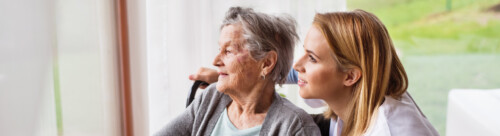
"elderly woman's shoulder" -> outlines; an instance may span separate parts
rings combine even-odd
[[[217,93],[218,92],[216,88],[217,82],[211,84],[205,89],[204,93],[211,94]]]
[[[219,92],[216,88],[217,83],[213,83],[211,84],[205,89],[201,95],[205,98],[218,97],[220,97],[224,95],[223,93]]]
[[[318,127],[310,115],[302,109],[296,106],[285,98],[279,97],[276,102],[276,103],[272,105],[270,110],[267,115],[266,119],[274,120],[270,122],[270,128],[275,128],[280,131],[289,131],[287,132],[281,132],[280,134],[287,133],[285,134],[300,135],[321,135]]]
[[[278,107],[280,112],[285,112],[291,116],[301,120],[303,121],[306,120],[312,120],[312,119],[308,113],[302,109],[303,108],[298,107],[287,99],[282,97],[280,97],[282,105]]]

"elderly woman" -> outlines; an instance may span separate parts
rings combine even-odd
[[[295,21],[288,17],[277,17],[255,12],[251,9],[247,8],[234,7],[229,9],[223,22],[219,42],[220,52],[215,58],[213,63],[218,69],[218,83],[212,85],[198,98],[181,114],[160,131],[157,135],[320,135],[320,131],[310,116],[304,111],[278,95],[274,89],[276,83],[280,84],[284,83],[292,63],[294,45],[298,38],[295,29]]]

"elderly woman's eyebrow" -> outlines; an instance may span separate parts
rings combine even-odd
[[[227,45],[228,47],[231,43],[231,41],[223,41],[225,42],[218,41],[218,46],[219,44],[220,48],[227,48]]]

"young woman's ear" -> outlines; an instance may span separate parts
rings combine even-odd
[[[277,61],[277,53],[275,51],[271,51],[266,55],[267,56],[263,58],[263,62],[262,66],[263,70],[263,74],[267,75],[268,74],[272,72],[273,68],[274,68]]]
[[[361,70],[358,68],[352,68],[348,70],[347,70],[345,78],[343,82],[344,85],[347,86],[351,86],[358,82],[362,75]]]

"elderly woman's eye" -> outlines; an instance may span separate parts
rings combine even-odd
[[[317,62],[317,60],[311,55],[307,55],[309,56],[309,60],[312,62]]]

